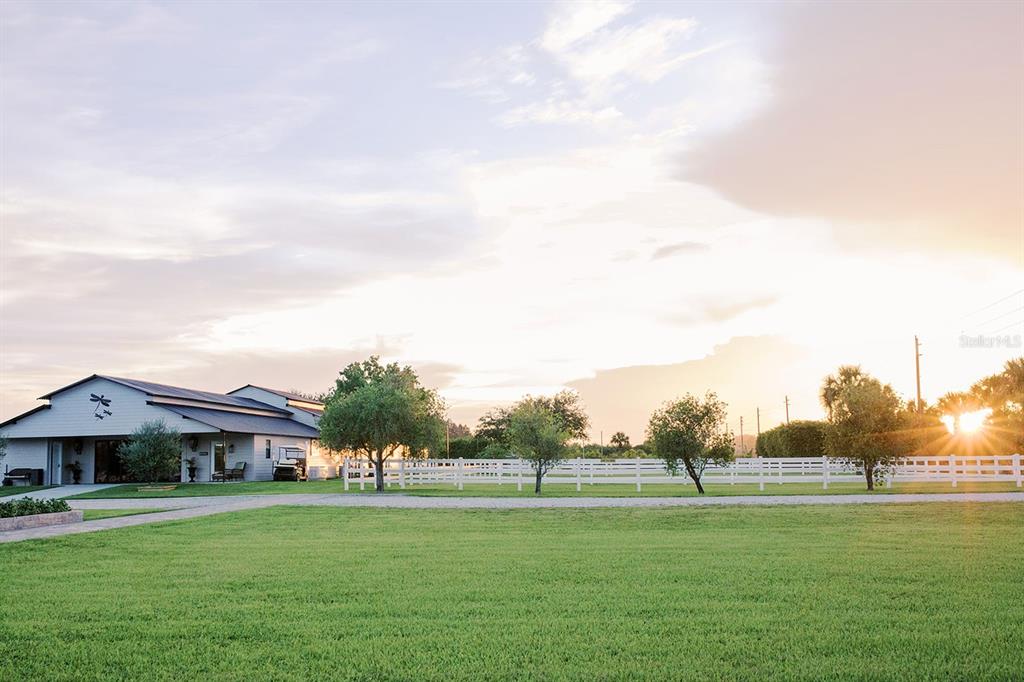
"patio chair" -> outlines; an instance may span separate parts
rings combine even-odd
[[[244,475],[246,464],[245,462],[241,462],[233,468],[223,472],[224,480],[244,480]]]

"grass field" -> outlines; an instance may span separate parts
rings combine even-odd
[[[88,521],[97,520],[106,518],[128,516],[157,512],[164,510],[147,508],[145,509],[89,509],[83,511],[83,520]]]
[[[1019,679],[1024,621],[1024,504],[932,504],[864,507],[786,507],[600,510],[433,511],[282,507],[0,546],[1,679],[282,679],[753,679]]]
[[[45,485],[43,486],[0,486],[0,498],[30,492],[35,492],[53,487],[55,486]]]
[[[172,491],[139,492],[137,484],[118,486],[73,496],[68,499],[154,498],[266,494],[325,494],[345,492],[341,481],[334,479],[323,481],[293,482],[280,481],[248,482],[209,484],[180,484]],[[542,495],[550,497],[664,497],[697,496],[694,485],[648,484],[638,494],[632,484],[583,484],[581,492],[577,493],[574,484],[544,484]],[[705,484],[707,495],[792,495],[815,494],[859,494],[867,492],[862,482],[836,482],[826,492],[819,483],[766,483],[764,492],[760,491],[757,484]],[[396,485],[386,489],[384,493],[423,496],[506,497],[534,497],[532,482],[524,483],[524,491],[518,492],[515,484],[466,484],[463,491],[458,491],[454,485],[414,485],[402,490]],[[874,494],[948,492],[1020,492],[1013,482],[961,482],[953,489],[949,483],[931,482],[897,483],[891,488],[879,487]],[[350,485],[349,495],[360,493],[358,485]],[[372,483],[362,492],[373,493]]]

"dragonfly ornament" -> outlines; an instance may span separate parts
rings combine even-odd
[[[94,418],[101,420],[107,416],[111,416],[112,412],[105,408],[109,407],[111,403],[111,399],[104,397],[104,394],[97,395],[93,393],[90,398],[90,402],[96,403],[94,414]]]

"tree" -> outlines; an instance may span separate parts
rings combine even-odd
[[[890,385],[885,385],[857,368],[856,380],[844,381],[840,375],[846,367],[841,367],[838,374],[826,377],[822,389],[822,400],[830,415],[825,444],[829,457],[855,463],[863,469],[869,491],[874,489],[875,480],[898,461],[900,453],[901,401]],[[828,393],[830,401],[826,403],[826,388],[833,389]]]
[[[863,381],[867,376],[859,366],[849,365],[843,365],[838,368],[836,374],[827,376],[823,382],[820,392],[820,399],[827,412],[829,420],[831,420],[834,408],[842,391],[848,387],[857,385]]]
[[[518,456],[531,462],[535,471],[535,493],[540,495],[543,476],[560,461],[564,459],[570,434],[562,428],[557,415],[550,409],[530,400],[524,400],[510,413],[507,431],[507,440]]]
[[[166,425],[163,420],[142,422],[132,433],[129,440],[119,446],[117,453],[125,470],[134,478],[143,482],[153,482],[170,480],[180,478],[181,442],[181,435],[179,431]]]
[[[796,420],[788,424],[784,424],[762,432],[756,441],[756,450],[759,457],[800,457],[807,458],[825,456],[825,434],[828,426],[826,422],[805,420]]]
[[[700,495],[705,493],[700,479],[708,463],[724,464],[734,458],[734,443],[732,434],[726,430],[726,404],[718,399],[716,393],[708,392],[703,399],[688,394],[678,400],[666,403],[651,416],[647,430],[647,445],[652,446],[655,454],[664,460],[669,471],[674,475],[682,464],[688,476],[694,481]]]
[[[616,451],[623,452],[630,449],[630,441],[628,436],[623,432],[619,431],[612,435],[610,439],[610,443]]]
[[[577,393],[569,390],[564,390],[552,396],[529,396],[512,406],[493,409],[480,418],[476,433],[495,442],[505,442],[512,414],[518,407],[527,402],[532,403],[551,412],[561,430],[566,432],[571,440],[581,440],[586,438],[589,427],[589,418]]]
[[[471,438],[473,435],[469,427],[464,424],[454,422],[450,420],[446,420],[447,430],[448,439],[465,438]]]
[[[971,387],[970,392],[982,405],[993,410],[989,420],[991,424],[992,447],[1001,454],[1024,452],[1024,357],[1007,360],[1002,372],[985,378],[977,382]]]
[[[375,489],[382,493],[384,484],[384,463],[399,450],[404,449],[408,455],[415,457],[429,451],[443,451],[445,428],[443,403],[434,391],[421,386],[417,376],[410,366],[401,367],[396,363],[382,365],[376,355],[363,362],[351,364],[341,371],[334,387],[327,397],[324,412],[319,422],[321,444],[334,451],[348,450],[367,458],[375,468]]]

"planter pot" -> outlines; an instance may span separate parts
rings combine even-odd
[[[82,475],[81,472],[74,472],[73,475],[73,483],[77,485],[81,483],[81,479]]]
[[[30,515],[7,518],[0,518],[0,532],[10,531],[34,528],[78,522],[82,521],[83,512],[79,510],[71,510],[73,511]]]
[[[189,466],[187,469],[190,484],[195,482],[195,478],[197,474],[198,469],[197,467]]]

